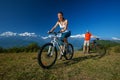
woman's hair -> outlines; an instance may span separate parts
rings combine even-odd
[[[63,16],[63,12],[60,11],[60,12],[57,13],[60,14]],[[64,20],[65,20],[64,16],[63,19]],[[59,20],[58,20],[59,22],[61,21]]]
[[[58,14],[62,14],[63,17],[63,12],[59,11],[61,12],[58,12]]]

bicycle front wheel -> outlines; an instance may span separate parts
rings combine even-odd
[[[72,45],[72,44],[69,43],[64,53],[64,56],[66,60],[68,60],[72,59],[74,53],[74,49]]]
[[[54,47],[52,43],[48,43],[44,45],[41,49],[38,54],[38,62],[41,67],[44,68],[48,69],[49,68],[55,64],[57,57],[57,51],[56,47]]]

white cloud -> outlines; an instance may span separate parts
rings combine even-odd
[[[16,36],[18,34],[13,32],[8,31],[6,32],[2,32],[4,33],[0,34],[0,36],[7,36],[5,37],[12,36]]]
[[[43,37],[43,36],[40,38],[44,39],[48,39],[48,37]]]
[[[85,34],[79,34],[75,35],[72,35],[69,37],[74,38],[84,38]],[[42,39],[46,39],[51,38],[55,35],[51,35],[47,36],[41,36]],[[57,37],[61,37],[61,35],[57,35]]]
[[[85,34],[75,34],[77,35],[72,35],[71,38],[84,38],[85,36]],[[94,37],[99,38],[100,38],[100,37],[92,35],[91,38],[96,38]]]
[[[5,37],[14,36],[21,36],[25,37],[23,36],[32,37],[41,37],[43,39],[47,39],[53,37],[53,35],[45,36],[36,35],[35,33],[26,32],[22,33],[16,33],[8,31],[9,32],[4,32],[0,34],[0,36],[7,36]],[[84,38],[85,36],[85,34],[75,34],[77,35],[72,35],[69,37],[74,38]],[[60,37],[61,35],[60,34],[56,37]],[[116,39],[114,36],[113,39]],[[92,37],[93,39],[93,36]]]
[[[114,37],[111,38],[114,40],[120,40],[120,38]]]
[[[9,31],[5,32],[4,32],[0,34],[0,36],[6,36],[4,37],[15,36],[27,36],[32,37],[36,37],[38,36],[34,33],[25,32],[23,33],[16,33]]]
[[[76,35],[72,35],[69,37],[74,38],[84,38],[85,36],[85,34],[78,34]]]
[[[36,37],[38,36],[34,33],[25,32],[23,33],[17,34],[20,36],[27,36],[32,37]]]
[[[84,38],[85,36],[85,34],[75,34],[77,35],[72,35],[69,37],[74,38]],[[50,36],[43,36],[40,38],[44,39],[47,39],[53,37],[53,35],[48,35]],[[94,38],[94,36],[91,36],[91,38]],[[60,37],[60,35],[56,36],[59,37]],[[97,36],[96,35],[96,37],[97,37]]]

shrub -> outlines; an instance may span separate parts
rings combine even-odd
[[[0,49],[0,53],[3,53],[4,50],[1,46]]]
[[[116,53],[120,53],[120,46],[115,46],[114,51]]]
[[[28,46],[16,47],[9,48],[5,49],[1,47],[0,48],[0,53],[14,53],[27,52],[37,52],[39,50],[37,49],[41,49],[40,48],[37,43],[30,43]]]

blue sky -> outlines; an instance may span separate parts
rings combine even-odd
[[[52,28],[56,22],[57,20],[57,12],[61,11],[64,13],[64,17],[69,20],[69,28],[72,32],[73,35],[77,34],[81,34],[85,33],[88,28],[89,32],[90,30],[92,34],[100,36],[102,38],[109,39],[113,37],[115,37],[120,38],[120,34],[119,36],[120,30],[120,0],[0,0],[0,33],[8,31],[17,32],[19,33],[24,32],[34,32],[37,34],[45,36],[47,35],[46,32]]]

